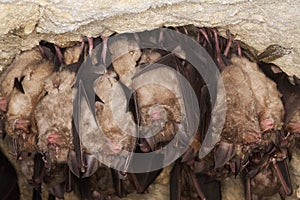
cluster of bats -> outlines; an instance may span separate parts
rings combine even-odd
[[[0,76],[0,132],[2,136],[11,138],[11,154],[21,163],[23,172],[34,189],[33,198],[40,199],[41,185],[45,184],[50,194],[49,198],[64,198],[64,192],[77,191],[83,199],[107,199],[113,192],[121,198],[134,188],[142,194],[159,174],[162,169],[146,173],[127,173],[111,169],[111,174],[92,154],[99,151],[102,159],[114,166],[114,156],[123,157],[121,151],[145,153],[152,152],[162,148],[171,142],[180,129],[183,133],[184,108],[179,80],[173,71],[165,68],[154,68],[135,78],[136,73],[156,63],[167,65],[182,74],[189,82],[197,97],[200,113],[199,127],[186,152],[175,162],[170,179],[170,199],[221,199],[218,180],[231,176],[241,175],[245,181],[245,200],[259,199],[265,196],[271,196],[278,192],[283,199],[292,193],[292,187],[289,175],[288,163],[300,133],[300,80],[296,77],[290,77],[277,66],[263,62],[239,41],[233,40],[233,36],[228,32],[228,38],[219,36],[216,29],[186,26],[170,28],[190,36],[208,52],[205,56],[212,58],[218,67],[226,92],[226,101],[221,101],[221,93],[216,94],[216,103],[212,105],[206,84],[199,73],[184,57],[188,52],[171,53],[160,49],[140,49],[139,44],[139,34],[127,34],[112,42],[107,38],[88,39],[88,44],[84,41],[69,48],[63,49],[48,43],[41,43],[38,47],[17,56],[13,62]],[[77,72],[80,68],[89,55],[92,63],[102,64],[111,63],[93,82],[95,116],[91,114],[88,103],[82,106],[80,126],[84,133],[79,137],[73,118],[73,103],[79,88],[75,88]],[[210,122],[217,127],[220,115],[225,109],[226,115],[225,122],[220,136],[212,151],[202,159],[198,155]],[[98,41],[102,42],[101,54],[92,55],[92,49]],[[97,130],[99,124],[106,138],[99,138]],[[129,101],[125,94],[126,90],[134,91]],[[160,40],[170,36],[161,31]],[[144,80],[156,80],[144,85]],[[113,186],[114,190],[107,188],[108,182]],[[84,146],[86,142],[90,143],[90,147]],[[131,157],[124,154],[124,160]],[[140,130],[136,128],[137,123],[141,126]]]

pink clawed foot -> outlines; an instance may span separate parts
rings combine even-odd
[[[199,30],[202,34],[204,36],[205,40],[209,45],[211,48],[212,46],[212,45],[208,37],[208,35],[205,29],[204,28],[200,28]],[[204,47],[204,44],[203,45]]]
[[[240,41],[236,40],[237,48],[238,53],[238,57],[242,57],[242,52],[241,48]]]
[[[231,33],[227,30],[226,32],[228,37],[228,39],[227,44],[223,53],[224,56],[227,57],[232,43],[233,38]]]
[[[222,59],[220,48],[218,38],[217,32],[216,28],[213,28],[212,30],[213,32],[215,41],[216,55],[217,58],[216,58],[220,68],[220,70],[223,70],[225,67],[225,65]]]
[[[274,120],[270,119],[264,119],[260,121],[260,127],[262,132],[263,132],[274,129]]]

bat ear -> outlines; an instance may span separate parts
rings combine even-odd
[[[25,76],[24,76],[22,77],[21,78],[19,82],[18,78],[15,78],[14,81],[14,86],[12,86],[22,93],[25,94],[22,84],[22,82]]]
[[[216,148],[214,152],[215,169],[221,167],[227,162],[234,156],[234,145],[230,143],[224,142],[220,142],[220,143]]]

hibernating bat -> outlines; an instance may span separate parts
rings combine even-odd
[[[36,57],[29,57],[34,60],[28,64],[22,71],[19,76],[14,79],[13,89],[9,98],[7,113],[7,119],[5,127],[7,134],[14,139],[14,148],[16,156],[20,159],[27,156],[25,154],[21,155],[21,152],[32,152],[36,151],[35,146],[36,135],[31,131],[31,121],[33,110],[39,101],[41,97],[45,94],[44,87],[44,80],[52,73],[54,66],[53,62],[47,59],[40,55],[38,60]],[[11,84],[6,83],[10,86]]]
[[[1,85],[0,86],[0,131],[4,136],[5,130],[5,124],[7,108],[7,105],[12,92],[16,81],[20,80],[23,70],[28,67],[31,63],[36,63],[43,59],[43,56],[37,47],[33,49],[28,51],[23,52],[19,55],[17,55],[12,64],[9,66],[1,73],[0,78]]]

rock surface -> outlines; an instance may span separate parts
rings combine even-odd
[[[246,0],[190,0],[186,1],[180,0],[146,0],[120,0],[113,3],[109,0],[81,0],[73,1],[45,0],[41,1],[35,0],[0,0],[1,19],[0,30],[0,69],[8,65],[18,52],[30,49],[42,40],[53,42],[61,46],[68,46],[75,41],[80,41],[83,36],[95,37],[101,35],[109,35],[114,32],[122,33],[153,29],[163,26],[173,26],[191,24],[201,27],[219,27],[220,31],[228,29],[239,39],[253,47],[261,53],[270,45],[276,44],[289,49],[289,54],[274,61],[288,73],[300,75],[300,14],[298,10],[300,2],[296,0],[284,1],[274,0],[270,1]]]

